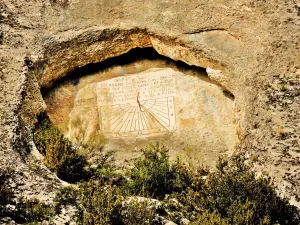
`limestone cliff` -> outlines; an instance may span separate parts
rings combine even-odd
[[[256,171],[265,172],[271,175],[283,195],[289,196],[292,203],[299,206],[300,181],[300,118],[299,114],[300,94],[300,57],[299,53],[300,33],[300,5],[295,1],[272,1],[240,0],[235,1],[217,0],[164,1],[96,0],[29,0],[5,0],[0,2],[0,154],[0,167],[10,167],[15,171],[14,188],[17,193],[51,199],[56,188],[63,184],[44,167],[39,160],[32,138],[31,130],[37,114],[46,108],[40,89],[53,86],[55,81],[67,75],[77,68],[124,54],[134,48],[152,47],[160,54],[174,60],[179,60],[191,65],[206,68],[211,79],[235,96],[235,122],[240,143],[237,151],[245,151],[249,156],[258,155]],[[33,169],[33,165],[37,165],[43,169]]]

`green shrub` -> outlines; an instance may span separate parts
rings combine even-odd
[[[134,195],[138,194],[140,195],[149,196],[160,199],[163,199],[165,195],[176,191],[180,191],[185,189],[192,184],[192,174],[190,170],[184,165],[178,161],[172,165],[169,160],[168,151],[165,147],[160,147],[159,144],[153,145],[151,144],[142,150],[143,154],[141,158],[136,161],[133,168],[129,171],[128,176],[130,177],[129,188]]]
[[[282,224],[299,224],[299,213],[296,207],[289,205],[288,201],[277,196],[274,188],[269,183],[268,179],[262,178],[255,179],[255,175],[251,168],[245,164],[245,160],[243,156],[240,155],[235,157],[230,161],[220,160],[217,166],[217,171],[209,175],[205,186],[201,195],[202,196],[201,205],[205,208],[211,211],[215,211],[223,218],[227,218],[230,224],[273,224],[277,223]]]
[[[41,202],[37,199],[33,199],[27,200],[20,198],[17,203],[16,206],[15,216],[11,217],[18,223],[28,223],[37,222],[45,220],[47,220],[49,217],[54,215],[54,208],[50,205],[45,205],[47,204]]]
[[[80,192],[79,199],[80,203],[84,210],[83,212],[82,219],[83,224],[89,225],[93,225],[95,224],[99,225],[114,224],[119,224],[115,222],[119,220],[118,208],[120,204],[123,199],[118,193],[117,189],[113,188],[114,187],[108,185],[104,185],[100,183],[90,181],[83,183],[80,187]]]
[[[153,224],[155,223],[156,209],[151,203],[149,199],[144,199],[141,201],[138,199],[131,199],[128,202],[128,197],[123,195],[119,189],[108,184],[103,184],[102,182],[92,181],[88,181],[80,184],[78,190],[71,187],[65,187],[58,192],[55,198],[56,206],[56,210],[60,211],[63,206],[71,205],[77,207],[77,220],[78,224],[95,225],[114,224],[118,225]]]
[[[8,183],[9,180],[12,176],[12,171],[8,169],[4,169],[6,170],[0,170],[0,218],[5,216],[7,214],[7,210],[6,205],[8,204],[12,204],[13,202],[13,198],[14,196],[12,190],[9,188]]]
[[[77,182],[85,178],[86,177],[85,168],[86,164],[87,166],[87,162],[84,156],[74,153],[66,157],[64,157],[59,166],[57,169],[57,176],[62,179],[68,182]]]
[[[217,214],[214,212],[205,211],[199,216],[197,221],[191,223],[190,225],[228,225],[230,224],[226,221],[228,220],[223,219]]]
[[[66,140],[58,128],[51,124],[48,118],[43,114],[38,117],[39,121],[35,128],[34,133],[34,141],[36,146],[40,153],[45,155],[44,162],[48,168],[54,172],[56,171],[62,160],[66,155],[69,155],[74,152],[70,141]]]
[[[44,162],[47,167],[52,171],[56,173],[60,179],[70,182],[76,182],[86,177],[85,165],[87,165],[87,161],[85,157],[79,154],[77,150],[68,139],[65,138],[58,128],[51,124],[49,120],[46,115],[42,114],[38,118],[39,122],[36,126],[34,132],[34,141],[36,146],[40,153],[44,155]]]
[[[15,198],[14,194],[9,186],[9,181],[13,176],[13,171],[8,169],[4,170],[0,170],[0,219],[4,217],[10,217],[14,221],[18,223],[25,223],[41,221],[48,218],[54,212],[52,207],[41,202],[36,199],[26,200],[23,198]],[[12,207],[7,207],[8,203]]]
[[[142,200],[132,198],[130,201],[125,201],[126,203],[123,202],[122,206],[119,206],[118,209],[119,211],[117,215],[119,215],[119,222],[120,224],[129,225],[149,225],[156,224],[158,223],[158,219],[156,217],[156,209],[155,205],[151,204],[151,200],[149,199],[140,199]]]
[[[168,213],[168,219],[174,222],[179,224],[181,219],[183,218],[187,218],[191,221],[195,221],[198,217],[199,213],[201,212],[202,208],[200,204],[200,200],[201,192],[195,191],[190,188],[185,191],[179,193],[177,192],[171,194],[166,196],[163,202],[163,207]]]
[[[85,156],[79,154],[69,141],[63,137],[59,130],[52,125],[47,120],[40,122],[35,131],[35,141],[39,150],[45,157],[45,164],[51,169],[56,172],[59,177],[70,182],[85,181],[80,184],[78,190],[72,189],[66,189],[57,195],[57,208],[60,210],[60,206],[70,204],[76,206],[78,210],[78,222],[84,224],[150,224],[155,222],[153,219],[156,212],[147,208],[146,204],[140,202],[130,205],[125,209],[121,203],[131,195],[136,195],[155,198],[163,200],[162,212],[167,213],[167,218],[179,224],[181,218],[186,218],[192,221],[197,221],[193,224],[214,224],[218,225],[235,224],[239,225],[262,224],[299,224],[299,211],[288,203],[287,199],[282,199],[276,195],[275,188],[270,184],[268,179],[262,178],[255,179],[255,174],[251,171],[251,167],[245,164],[245,159],[241,155],[234,157],[229,161],[220,159],[216,171],[210,173],[205,169],[201,169],[195,172],[179,160],[173,163],[170,162],[167,148],[157,145],[150,145],[142,150],[142,156],[136,160],[132,168],[125,172],[127,178],[120,173],[116,173],[115,167],[110,160],[110,155],[95,154],[93,149],[84,149],[87,155],[91,155],[93,166],[89,166]]]
[[[76,206],[78,202],[78,196],[80,192],[79,193],[79,189],[75,189],[75,188],[71,186],[66,186],[68,187],[61,188],[56,194],[55,199],[54,197],[54,202],[56,202],[56,205],[57,207],[71,205]]]

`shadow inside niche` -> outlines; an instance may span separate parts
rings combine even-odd
[[[41,89],[42,96],[47,96],[52,89],[66,83],[66,82],[70,82],[74,85],[77,85],[81,77],[90,76],[96,73],[101,71],[105,71],[115,66],[122,66],[131,64],[140,60],[161,60],[165,62],[166,66],[170,65],[174,65],[178,70],[182,72],[191,71],[196,71],[200,72],[203,76],[199,78],[205,81],[219,86],[219,84],[215,82],[208,78],[205,68],[197,67],[198,66],[189,65],[181,61],[175,61],[169,58],[162,55],[158,54],[154,48],[151,47],[147,48],[136,48],[129,51],[129,52],[117,57],[110,58],[101,62],[97,63],[91,63],[81,67],[75,69],[64,77],[54,82],[54,84],[50,87]]]
[[[180,61],[175,61],[159,54],[152,48],[137,48],[117,57],[111,58],[99,63],[92,63],[76,69],[60,80],[57,80],[51,88],[41,90],[47,107],[46,112],[53,123],[68,137],[75,137],[77,127],[86,131],[98,131],[103,135],[99,139],[105,139],[105,151],[117,150],[120,163],[126,158],[134,158],[137,154],[133,149],[141,148],[149,141],[158,141],[169,146],[174,157],[179,153],[188,158],[192,155],[198,154],[194,161],[201,160],[208,163],[218,158],[218,154],[233,150],[236,142],[236,131],[233,122],[232,101],[234,97],[207,76],[206,69],[188,65]],[[175,88],[173,89],[163,88],[162,91],[175,96],[168,96],[168,102],[159,97],[160,101],[153,101],[153,96],[141,104],[134,90],[123,88],[111,86],[112,93],[116,92],[116,97],[122,99],[112,105],[121,108],[114,111],[114,107],[99,105],[99,97],[104,96],[109,99],[104,93],[99,94],[96,84],[103,82],[109,83],[118,80],[127,81],[127,79],[117,79],[130,74],[128,82],[131,85],[135,75],[143,76],[143,72],[150,74],[152,70],[160,76],[166,71],[170,71],[169,75],[176,71],[176,79],[169,79],[161,86]],[[110,136],[106,132],[116,128],[115,123],[120,125],[115,133],[128,133],[128,137]],[[156,84],[151,86],[151,79],[145,79],[145,89],[157,88]],[[127,130],[129,115],[133,115],[130,121],[136,121],[135,125],[131,122],[130,128],[136,128],[133,132]],[[122,101],[127,100],[123,96],[129,96],[130,104]],[[202,149],[204,152],[195,152],[190,146],[194,149]],[[106,122],[116,118],[116,123]],[[113,124],[115,127],[110,129],[107,124]],[[214,148],[214,153],[205,150]],[[149,124],[149,127],[141,128],[144,124]],[[166,118],[167,125],[161,125]],[[127,128],[121,132],[123,125]],[[140,130],[145,131],[141,136]],[[147,108],[145,112],[141,107]]]

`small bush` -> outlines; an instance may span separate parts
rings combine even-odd
[[[77,182],[85,178],[86,177],[85,168],[86,164],[87,166],[87,162],[84,156],[73,153],[73,154],[70,155],[64,158],[57,169],[57,176],[64,180],[68,182]]]
[[[37,222],[45,220],[50,217],[54,215],[54,208],[50,205],[45,205],[47,204],[41,202],[37,199],[34,199],[26,200],[22,198],[21,197],[16,205],[15,216],[11,217],[18,223],[24,223]]]
[[[199,216],[197,221],[191,223],[191,225],[228,225],[230,224],[226,221],[228,220],[223,219],[217,214],[214,212],[205,211]]]
[[[83,212],[82,219],[83,224],[89,225],[98,224],[96,225],[117,224],[116,221],[119,221],[118,206],[120,205],[123,198],[119,195],[116,189],[111,186],[95,182],[87,182],[82,184],[80,188],[81,191],[79,196],[79,200],[84,210]]]
[[[202,196],[201,205],[205,208],[211,211],[215,211],[223,218],[227,218],[230,224],[284,224],[300,224],[299,212],[296,207],[289,205],[288,201],[277,196],[274,188],[270,185],[268,180],[264,178],[255,179],[255,175],[251,168],[245,164],[245,158],[240,155],[234,158],[230,161],[220,160],[217,166],[217,171],[209,175],[205,186],[201,195]]]
[[[93,149],[88,149],[86,154],[90,154],[93,162],[93,167],[88,165],[85,157],[79,154],[69,141],[63,137],[61,133],[46,120],[38,125],[35,134],[35,142],[41,153],[45,155],[45,163],[63,179],[70,182],[76,182],[87,177],[94,180],[82,182],[77,190],[67,190],[58,194],[58,205],[71,204],[77,207],[79,213],[78,222],[85,224],[149,224],[154,223],[154,211],[148,210],[146,205],[139,202],[131,205],[124,209],[122,202],[130,195],[136,195],[155,198],[163,200],[163,209],[165,216],[178,224],[183,217],[195,222],[194,224],[220,225],[235,224],[239,225],[266,224],[299,224],[300,220],[297,208],[289,205],[288,201],[277,196],[275,189],[270,183],[268,179],[262,178],[255,179],[255,175],[250,166],[245,164],[245,158],[241,155],[234,157],[229,161],[220,159],[216,171],[210,173],[205,168],[195,172],[178,160],[174,163],[170,163],[167,148],[157,145],[150,145],[142,150],[143,154],[134,164],[132,168],[126,173],[128,177],[116,174],[115,167],[109,161],[110,155],[103,155],[99,158],[94,155]],[[37,209],[31,218],[39,219],[39,208]],[[0,186],[0,192],[8,193]]]
[[[9,180],[12,176],[12,171],[8,170],[10,169],[6,169],[4,170],[0,170],[0,218],[5,216],[7,214],[7,210],[6,205],[8,204],[12,204],[13,202],[13,198],[14,196],[12,190],[9,188],[8,183]]]
[[[35,128],[34,133],[34,141],[36,146],[40,153],[45,156],[44,161],[47,166],[50,170],[55,171],[61,162],[63,158],[67,155],[69,155],[74,152],[70,141],[66,140],[58,128],[51,124],[48,118],[43,114],[38,117],[39,122]]]
[[[41,202],[36,199],[26,200],[23,198],[15,198],[14,194],[9,186],[9,182],[13,175],[13,171],[8,169],[4,170],[0,170],[0,219],[4,217],[9,217],[14,221],[18,223],[25,223],[41,221],[49,217],[54,212],[52,207]],[[10,205],[10,207],[6,206]]]
[[[55,197],[54,202],[56,202],[57,207],[71,205],[75,206],[77,203],[79,192],[79,190],[74,188],[75,187],[68,186],[61,189],[57,192]]]
[[[130,177],[129,188],[133,194],[137,195],[136,194],[154,197],[154,198],[163,199],[166,194],[169,194],[175,191],[180,191],[186,189],[192,182],[192,175],[190,170],[186,166],[182,164],[178,161],[173,165],[169,162],[168,150],[164,147],[160,147],[159,144],[146,146],[146,148],[142,150],[143,154],[141,158],[136,161],[133,168],[129,171],[128,176]]]
[[[143,154],[135,163],[133,168],[128,171],[128,179],[121,176],[114,176],[114,167],[110,167],[108,174],[102,171],[99,176],[93,176],[93,180],[86,181],[80,184],[78,190],[72,189],[61,192],[59,204],[63,205],[72,204],[78,208],[79,216],[79,223],[86,224],[116,224],[120,225],[133,224],[155,224],[159,222],[157,214],[179,224],[182,218],[188,219],[196,224],[219,225],[235,224],[239,225],[266,224],[299,224],[299,211],[294,207],[288,204],[287,200],[278,197],[273,186],[264,178],[255,179],[255,174],[251,171],[251,167],[245,164],[245,159],[241,156],[234,157],[231,161],[220,159],[216,171],[210,173],[205,169],[201,169],[196,172],[192,171],[179,161],[170,164],[166,148],[152,145],[143,150]],[[159,210],[149,207],[147,201],[126,204],[129,195],[152,196],[162,200]],[[107,174],[105,180],[101,174]],[[134,198],[139,199],[140,197],[135,196]]]
[[[78,190],[71,187],[67,187],[60,190],[55,197],[56,207],[57,211],[61,210],[62,206],[66,206],[71,205],[77,207],[77,220],[78,224],[92,225],[113,224],[117,225],[154,224],[156,215],[156,208],[151,205],[150,200],[145,198],[141,201],[134,199],[128,200],[129,198],[122,193],[118,188],[101,182],[93,181],[88,181],[80,184]]]
[[[82,179],[86,176],[85,166],[87,165],[87,161],[85,157],[79,154],[77,150],[68,139],[65,138],[58,128],[51,124],[48,118],[43,114],[38,118],[39,122],[35,128],[34,135],[34,141],[38,150],[44,155],[44,162],[47,167],[52,171],[57,173],[58,177],[66,181],[71,182],[76,182]]]
[[[119,218],[119,222],[120,224],[129,225],[149,225],[156,224],[159,222],[157,217],[156,219],[156,209],[155,205],[151,204],[151,200],[149,199],[133,199],[132,197],[132,199],[122,202],[122,206],[118,206],[119,213],[118,211]]]

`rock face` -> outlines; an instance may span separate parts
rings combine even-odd
[[[96,141],[104,145],[104,150],[111,150],[116,152],[116,160],[122,162],[127,161],[135,157],[140,149],[152,141],[168,146],[173,159],[178,156],[194,164],[204,164],[212,167],[221,154],[232,154],[238,142],[234,120],[233,97],[228,94],[220,87],[209,79],[204,71],[200,71],[193,68],[176,66],[174,62],[164,59],[139,59],[131,63],[115,67],[82,77],[74,83],[72,78],[45,95],[48,115],[65,133],[71,140],[88,143]],[[131,54],[137,54],[134,50]]]
[[[49,172],[45,169],[43,175],[34,172],[31,165],[41,163],[33,157],[34,146],[32,139],[31,130],[36,114],[47,107],[39,90],[50,87],[59,79],[64,77],[75,69],[91,63],[100,62],[125,53],[134,48],[152,47],[160,54],[175,60],[179,60],[191,65],[207,68],[209,77],[235,96],[235,119],[237,134],[240,140],[239,151],[248,151],[249,155],[258,155],[257,171],[267,172],[273,177],[276,184],[280,184],[280,192],[284,195],[291,197],[291,202],[299,207],[299,175],[299,139],[300,135],[299,122],[299,85],[300,69],[299,42],[300,26],[299,7],[296,1],[259,1],[239,0],[235,1],[215,0],[201,1],[197,0],[187,1],[138,1],[122,0],[118,1],[50,0],[27,1],[21,0],[5,0],[0,3],[0,141],[0,167],[11,166],[16,172],[16,190],[21,193],[26,191],[27,196],[39,194],[44,189],[45,196],[50,198],[56,185],[60,186],[60,181],[55,178],[48,179]]]

